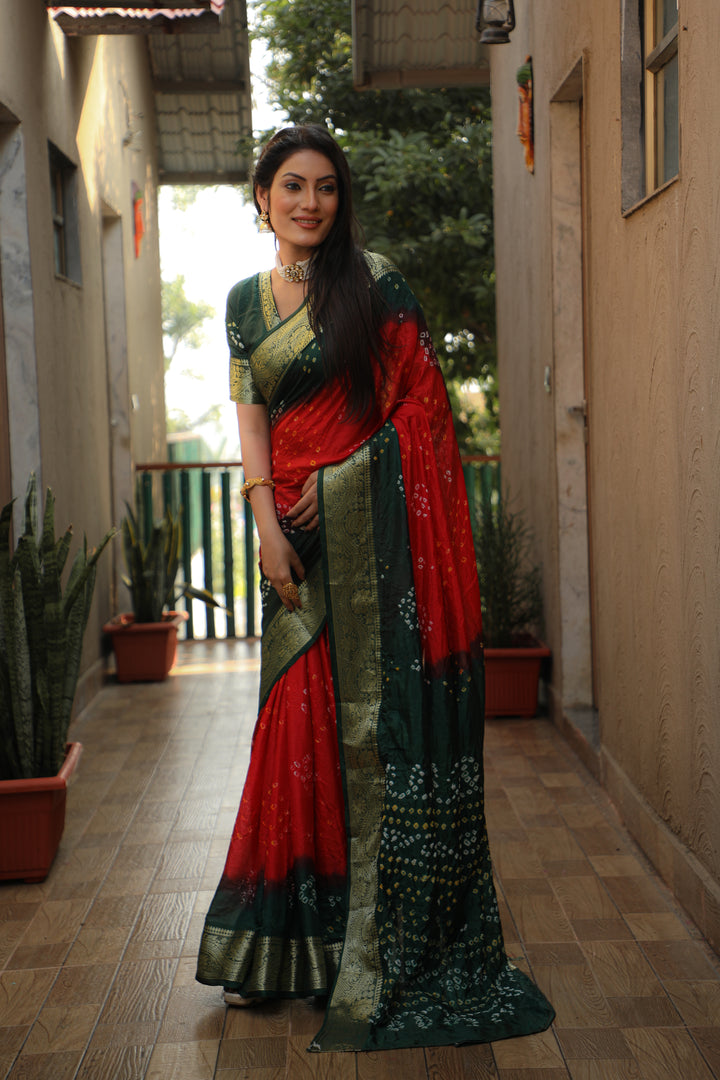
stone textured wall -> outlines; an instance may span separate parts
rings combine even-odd
[[[720,415],[718,251],[720,247],[720,116],[703,77],[720,51],[720,7],[712,0],[682,0],[679,36],[681,159],[679,180],[622,215],[621,35],[620,5],[589,0],[554,0],[552,6],[517,0],[517,26],[510,45],[495,50],[492,67],[503,474],[535,528],[537,553],[543,564],[548,642],[554,649],[553,700],[557,718],[575,704],[569,699],[568,602],[562,590],[573,570],[562,552],[569,525],[563,513],[569,459],[563,448],[565,405],[543,389],[544,367],[577,374],[584,365],[588,415],[589,558],[600,773],[636,836],[709,938],[720,945]],[[526,172],[518,139],[515,70],[532,53],[535,79],[535,175]],[[572,161],[572,138],[567,134],[568,106],[578,122],[577,162],[582,175],[576,184],[561,168],[563,154]],[[583,275],[579,283],[562,254],[565,245],[582,253]],[[582,346],[573,366],[566,331]],[[567,209],[575,190],[583,195],[576,215]],[[580,63],[579,83],[567,78]],[[576,491],[577,517],[584,516]]]

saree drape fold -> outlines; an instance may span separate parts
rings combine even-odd
[[[261,704],[247,779],[223,877],[207,916],[197,978],[259,996],[329,994],[326,1018],[310,1049],[355,1050],[487,1041],[544,1030],[554,1012],[540,991],[505,955],[485,826],[482,760],[484,694],[480,602],[467,501],[446,391],[419,307],[402,276],[381,257],[366,256],[385,303],[385,377],[376,376],[381,415],[372,425],[347,417],[344,394],[323,379],[319,348],[304,308],[280,322],[272,300],[269,272],[239,284],[227,304],[233,399],[267,404],[271,420],[273,477],[279,518],[306,567],[301,613],[288,613],[270,587],[264,586]],[[308,534],[292,528],[284,518],[312,470],[318,469],[320,529]]]

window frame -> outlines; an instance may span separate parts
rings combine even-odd
[[[662,0],[644,0],[644,43],[643,47],[645,103],[645,160],[646,194],[649,195],[673,180],[679,173],[679,151],[677,171],[671,176],[662,175],[665,150],[665,108],[663,86],[664,75],[669,64],[679,55],[679,0],[677,0],[678,16],[673,26],[661,37]],[[678,148],[679,144],[679,119],[678,115]]]
[[[78,285],[82,283],[80,257],[77,187],[77,167],[52,142],[48,142],[49,169],[51,204],[51,215],[53,234],[53,255],[56,277]]]

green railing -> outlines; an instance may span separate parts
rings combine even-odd
[[[198,602],[183,601],[189,616],[186,625],[186,637],[255,637],[259,632],[260,603],[259,599],[258,542],[250,505],[240,494],[243,474],[241,461],[137,464],[136,469],[146,528],[169,507],[175,515],[182,509],[183,546],[182,563],[183,581],[208,590],[224,605],[227,611],[209,609]],[[463,457],[463,468],[472,517],[475,521],[480,501],[500,492],[500,456],[472,455]]]

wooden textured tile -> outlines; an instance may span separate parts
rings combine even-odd
[[[715,1027],[720,1031],[720,981],[675,980],[665,979],[663,985],[686,1024],[690,1027]]]
[[[194,892],[166,893],[148,895],[143,902],[138,919],[130,938],[126,955],[130,959],[148,959],[154,957],[178,956],[181,950],[192,914],[194,899]]]
[[[533,846],[528,840],[523,841],[508,841],[494,845],[493,860],[495,871],[501,879],[543,877],[544,871]]]
[[[564,1068],[539,1069],[541,1068],[513,1069],[502,1069],[498,1071],[498,1080],[570,1080],[570,1073]]]
[[[226,1020],[223,1038],[241,1040],[255,1037],[262,1038],[277,1038],[287,1033],[292,1002],[288,1001],[268,1001],[251,1008],[226,1007]]]
[[[627,845],[618,831],[603,822],[593,825],[588,825],[578,820],[573,826],[573,834],[587,856],[602,855],[614,856],[627,853]],[[564,818],[568,819],[568,811],[564,808]]]
[[[52,967],[57,969],[61,967],[68,955],[71,947],[68,941],[54,944],[19,944],[9,955],[7,967],[14,969]]]
[[[171,988],[175,964],[170,960],[155,960],[135,963],[126,962],[121,965],[101,1018],[103,1024],[125,1024],[161,1020]]]
[[[580,1060],[570,1059],[568,1063],[572,1080],[644,1080],[638,1064],[633,1057],[629,1059],[613,1060],[608,1059],[593,1061],[584,1059]]]
[[[217,1069],[240,1068],[264,1068],[282,1066],[286,1061],[286,1039],[282,1036],[268,1036],[239,1039],[224,1037],[220,1046],[217,1064]]]
[[[208,988],[196,983],[192,985],[177,985],[177,979],[173,986],[158,1037],[158,1042],[178,1043],[220,1040],[225,1023],[226,1008],[220,994],[212,995],[207,992]]]
[[[522,881],[511,879],[503,884],[507,902],[523,941],[528,943],[570,941],[574,940],[574,934],[567,918],[547,882],[542,879],[526,879]]]
[[[715,1026],[711,1028],[699,1028],[693,1027],[690,1032],[692,1036],[715,1075],[720,1077],[720,1027]]]
[[[584,942],[583,947],[594,975],[605,995],[609,997],[646,997],[664,994],[663,987],[648,962],[640,946],[634,941],[622,942],[596,942]]]
[[[31,945],[52,944],[67,942],[72,942],[83,924],[89,905],[86,898],[77,900],[47,901],[41,905],[40,909],[28,926],[22,943]]]
[[[536,1034],[528,1035],[521,1038],[504,1039],[493,1044],[493,1052],[498,1070],[531,1068],[540,1069],[550,1069],[562,1066],[563,1061],[556,1037],[552,1029]]]
[[[595,1060],[608,1059],[631,1060],[632,1055],[620,1028],[599,1028],[563,1029],[556,1027],[555,1033],[563,1053],[566,1059],[590,1059]]]
[[[60,1005],[71,1006],[90,1004],[100,1004],[104,1001],[116,971],[116,964],[97,964],[95,965],[81,965],[65,967],[60,973],[48,998],[47,1004],[52,1007]]]
[[[681,1029],[657,1029],[650,1031],[635,1028],[624,1030],[625,1037],[639,1065],[643,1080],[714,1080],[713,1075],[688,1032]]]
[[[144,1080],[213,1080],[218,1053],[219,1039],[188,1043],[165,1043],[156,1045]]]
[[[34,1024],[23,1049],[23,1053],[32,1054],[55,1053],[61,1051],[83,1050],[88,1043],[98,1017],[99,1007],[91,1005],[45,1007]]]
[[[623,913],[667,912],[668,904],[655,881],[650,877],[642,877],[608,877],[603,879],[605,885],[619,910]]]
[[[560,966],[559,967],[539,965],[533,966],[533,974],[538,984],[550,1001],[556,1011],[555,1025],[559,1028],[584,1028],[617,1027],[618,1025],[588,965]]]
[[[68,1051],[48,1054],[21,1054],[8,1074],[7,1080],[73,1080],[82,1056],[79,1051]],[[106,1080],[99,1076],[93,1076],[93,1080]],[[113,1077],[113,1080],[121,1080],[120,1077]]]
[[[583,860],[584,856],[583,850],[578,844],[571,830],[566,827],[538,827],[537,822],[530,824],[527,830],[530,843],[537,852],[544,866],[551,861]]]
[[[159,1028],[159,1021],[147,1021],[132,1023],[98,1023],[93,1035],[90,1046],[92,1050],[113,1047],[151,1046],[156,1040]]]
[[[650,997],[611,997],[607,999],[614,1017],[615,1025],[620,1027],[643,1028],[652,1028],[677,1026],[682,1024],[682,1019],[670,999],[666,996],[655,995]]]
[[[651,964],[661,979],[690,979],[697,980],[710,979],[717,980],[718,976],[700,944],[692,941],[654,941],[644,943],[643,948]]]
[[[153,1045],[133,1044],[131,1045],[112,1045],[91,1049],[84,1058],[76,1080],[136,1080],[144,1076],[153,1051]]]
[[[84,926],[81,930],[67,955],[65,965],[80,965],[112,963],[118,963],[122,956],[130,933],[130,927],[119,927],[115,929],[105,929],[98,927]]]
[[[3,1026],[12,1027],[32,1023],[45,1001],[58,972],[53,969],[32,969],[19,971],[7,971],[0,974],[0,1014]]]
[[[635,938],[639,941],[688,940],[690,936],[688,929],[680,917],[672,912],[660,912],[658,913],[642,913],[626,914],[625,919]]]
[[[597,874],[603,877],[641,876],[645,870],[634,855],[626,854],[624,855],[590,855],[590,861]]]
[[[429,1047],[424,1050],[428,1080],[496,1080],[497,1072],[492,1047],[488,1044],[457,1047]]]
[[[375,1052],[367,1052],[356,1055],[357,1069],[357,1080],[397,1080],[401,1077],[411,1077],[415,1080],[425,1080],[427,1074],[423,1049],[413,1048]],[[337,1077],[348,1080],[356,1074],[347,1067],[343,1073],[338,1072]],[[327,1076],[328,1080],[335,1080],[336,1074],[334,1070],[319,1075]],[[345,1056],[352,1058],[352,1055],[332,1055],[339,1064]],[[306,1072],[308,1078],[319,1074]],[[348,1061],[348,1065],[354,1066],[355,1062]],[[295,1065],[296,1058],[292,1058],[292,1064]]]
[[[626,940],[632,939],[632,933],[624,919],[619,917],[618,918],[572,919],[571,924],[574,932],[580,941],[603,941]]]
[[[610,918],[619,918],[618,910],[599,880],[595,877],[570,878],[560,878],[551,882],[554,891],[569,919]]]

